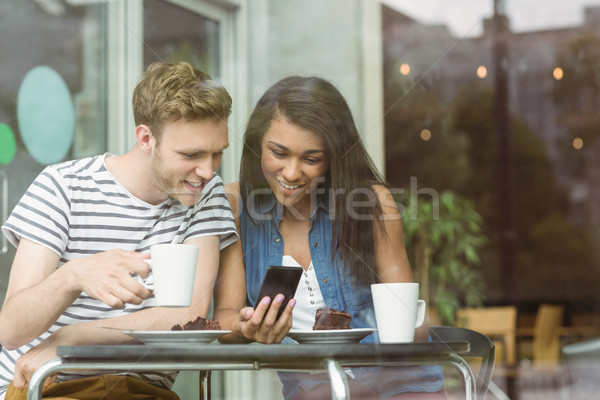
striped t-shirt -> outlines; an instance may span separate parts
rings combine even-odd
[[[173,199],[169,199],[158,205],[149,204],[135,197],[117,182],[105,166],[105,154],[49,166],[39,175],[23,196],[1,229],[11,243],[16,246],[22,236],[42,245],[61,255],[58,267],[71,260],[114,249],[148,252],[152,245],[163,243],[182,243],[192,238],[210,235],[220,235],[222,249],[238,239],[233,217],[224,190],[222,180],[217,176],[207,183],[196,205],[188,207]],[[5,390],[12,379],[16,360],[28,350],[42,341],[62,326],[85,321],[116,317],[154,306],[154,298],[147,299],[140,305],[127,304],[123,309],[114,309],[82,292],[78,298],[45,333],[30,343],[12,351],[2,350],[0,357],[0,399],[4,398]],[[172,386],[175,377],[172,373],[150,372],[128,374],[168,388]],[[61,381],[100,374],[92,371],[74,373],[61,373],[56,381]]]

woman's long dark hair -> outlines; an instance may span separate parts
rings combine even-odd
[[[324,185],[336,195],[327,197],[333,200],[329,205],[333,220],[332,239],[332,259],[338,254],[343,261],[346,269],[356,284],[367,285],[376,281],[373,229],[375,223],[382,223],[382,209],[372,190],[374,184],[385,184],[363,145],[348,105],[339,91],[329,82],[321,78],[292,76],[281,80],[267,90],[258,102],[250,118],[245,132],[240,171],[240,186],[243,206],[248,215],[252,215],[248,208],[247,202],[252,191],[269,187],[261,168],[262,141],[273,120],[279,118],[319,135],[325,142],[329,158],[329,168]],[[356,204],[372,202],[369,207],[347,208],[347,201],[349,194]]]

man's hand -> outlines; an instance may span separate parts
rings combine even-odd
[[[15,349],[29,342],[45,332],[74,301],[84,291],[89,295],[113,307],[121,308],[126,302],[137,304],[151,296],[151,292],[131,276],[131,272],[144,277],[149,274],[149,265],[144,261],[150,255],[132,251],[114,250],[83,257],[67,262],[59,268],[60,256],[44,246],[25,238],[21,238],[12,266],[4,304],[0,313],[0,341],[6,349]]]
[[[13,386],[16,388],[26,388],[28,385],[34,372],[42,365],[48,361],[57,358],[56,347],[61,344],[59,338],[62,328],[38,345],[27,352],[16,361],[13,382]],[[56,374],[54,374],[47,378],[43,385],[44,389],[54,381]]]
[[[261,343],[280,343],[289,331],[292,325],[292,311],[296,301],[293,299],[289,301],[279,319],[276,320],[277,313],[280,307],[284,306],[282,303],[284,296],[280,294],[275,297],[272,306],[270,297],[263,298],[255,310],[249,307],[243,308],[240,312],[238,322],[235,330],[247,339]]]
[[[70,278],[74,280],[74,285],[80,290],[114,308],[122,308],[126,303],[137,304],[150,297],[152,292],[132,277],[132,273],[146,278],[149,273],[149,265],[142,260],[148,259],[150,255],[124,250],[112,250],[85,257],[75,259],[64,265],[69,271]]]

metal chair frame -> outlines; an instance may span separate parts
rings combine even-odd
[[[429,327],[429,334],[434,341],[450,342],[455,341],[467,341],[470,345],[470,349],[468,353],[461,354],[462,357],[467,358],[472,357],[481,358],[481,366],[477,375],[476,383],[478,399],[484,400],[490,386],[495,363],[495,345],[487,336],[479,332],[466,328],[446,326]]]

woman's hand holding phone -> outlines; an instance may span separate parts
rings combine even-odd
[[[249,340],[261,343],[278,343],[282,341],[291,328],[293,319],[292,312],[296,302],[293,298],[287,304],[283,304],[285,296],[281,294],[277,294],[273,300],[269,296],[264,297],[257,303],[256,308],[248,307],[241,309],[238,321],[239,333]],[[283,308],[281,315],[277,318],[280,308]]]
[[[277,343],[282,341],[292,327],[292,310],[296,303],[293,298],[303,271],[303,267],[269,266],[266,272],[257,297],[257,302],[254,308],[248,307],[243,308],[240,312],[237,326],[234,330],[248,340],[263,343]]]

